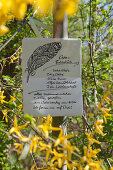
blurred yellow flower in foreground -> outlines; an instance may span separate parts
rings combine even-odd
[[[59,6],[59,8],[60,9],[56,10],[56,19],[60,21],[63,19],[65,14],[69,14],[67,15],[71,16],[75,13],[76,13],[78,9],[78,5],[80,1],[81,0],[62,0]]]
[[[8,32],[9,31],[8,27],[7,27],[4,25],[0,25],[0,36],[2,36]]]
[[[37,14],[42,16],[46,15],[51,12],[55,10],[56,12],[56,17],[58,20],[62,20],[64,17],[65,13],[71,16],[72,15],[77,12],[78,8],[78,3],[79,5],[80,0],[62,0],[60,1],[60,5],[57,11],[55,7],[56,6],[56,2],[58,2],[59,1],[51,0],[18,0],[12,1],[14,0],[10,0],[4,1],[6,0],[0,0],[0,36],[1,36],[7,33],[9,29],[5,26],[7,22],[8,21],[13,19],[14,18],[18,19],[19,20],[23,19],[25,15],[27,9],[27,5],[31,4],[32,5],[34,6],[34,9],[37,9]],[[54,4],[54,9],[53,6],[53,2]]]
[[[14,4],[13,5],[13,11],[15,18],[19,19],[20,20],[24,18],[26,10],[27,10],[27,4],[21,1],[20,3]]]
[[[35,0],[34,3],[34,8],[39,10],[37,12],[38,15],[43,15],[41,16],[46,15],[51,11],[52,11],[53,4],[53,0]]]

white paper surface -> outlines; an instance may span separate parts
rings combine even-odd
[[[52,116],[71,116],[82,115],[83,111],[82,91],[81,74],[81,41],[74,39],[44,39],[34,38],[36,39],[28,38],[24,38],[22,44],[22,52],[23,50],[22,59],[23,81],[23,99],[24,113],[29,114],[35,116],[46,116],[49,114]]]

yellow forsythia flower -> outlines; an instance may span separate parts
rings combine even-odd
[[[37,165],[35,164],[33,164],[31,168],[31,170],[34,170],[35,166]]]
[[[76,168],[77,166],[78,170],[83,170],[82,166],[79,162],[78,164],[76,160],[75,161],[71,163],[71,161],[66,160],[67,166],[70,170],[75,170],[75,166]]]
[[[51,127],[51,117],[52,116],[48,115],[45,121],[45,123],[41,124],[38,125],[38,128],[44,133],[46,138],[48,138],[49,134],[49,131],[53,130],[54,131],[58,131],[61,129],[56,127]]]
[[[33,152],[31,151],[36,152],[38,144],[39,138],[40,137],[38,137],[34,135],[34,136],[30,138],[31,142],[30,147],[30,153],[31,153]]]
[[[75,151],[80,152],[80,151],[76,146],[72,146],[70,142],[68,141],[67,140],[62,148],[60,148],[58,147],[59,150],[62,150],[67,151],[67,156],[68,160],[71,160],[71,156],[73,151]]]
[[[12,63],[19,58],[19,56],[15,57],[16,56],[11,56],[10,59],[10,63],[8,64]]]
[[[96,134],[97,133],[99,133],[103,136],[104,136],[103,129],[103,125],[102,127],[103,121],[103,119],[101,119],[97,121],[96,122],[94,125]]]
[[[74,135],[72,134],[66,135],[68,136],[63,136],[63,129],[59,128],[60,132],[60,133],[57,139],[56,140],[55,144],[54,145],[55,147],[60,144],[65,144],[66,142],[65,143],[66,139],[68,139],[74,137]]]
[[[109,104],[109,102],[112,100],[107,97],[109,95],[110,91],[111,90],[107,90],[106,94],[104,94],[103,99],[104,100]]]
[[[59,168],[61,168],[66,159],[65,153],[58,153],[54,148],[53,150],[54,156],[52,158],[50,162],[51,165],[55,160]]]
[[[8,32],[9,31],[8,27],[7,27],[4,25],[0,25],[0,36],[2,36]]]
[[[0,100],[1,104],[5,103],[9,103],[6,101],[2,99],[6,98],[6,96],[3,96],[4,91],[0,91]]]
[[[19,156],[19,152],[22,151],[23,153],[23,144],[18,143],[14,143],[15,148],[19,148],[17,149],[17,153]]]
[[[52,10],[53,4],[53,0],[35,0],[34,3],[35,10],[36,9],[38,9],[38,13],[36,14],[40,15],[44,15],[47,14]]]
[[[104,161],[102,160],[100,161],[94,161],[90,162],[85,166],[84,170],[90,170],[88,169],[95,170],[102,170],[102,168],[100,168],[100,164]]]
[[[92,133],[91,135],[87,133],[85,133],[87,136],[88,140],[91,145],[94,143],[100,144],[100,142],[93,138],[93,135],[96,133]]]
[[[16,98],[12,96],[10,96],[10,100],[11,102],[16,101]]]
[[[20,112],[22,108],[22,104],[21,103],[18,107],[19,112]]]
[[[26,10],[27,10],[27,4],[21,1],[19,3],[15,4],[13,4],[13,12],[15,17],[20,20],[24,18]]]
[[[8,21],[13,19],[14,18],[20,19],[19,20],[24,18],[27,9],[27,5],[30,4],[32,4],[36,10],[37,8],[38,10],[38,15],[43,15],[47,14],[55,9],[55,7],[53,10],[53,3],[54,3],[58,2],[54,0],[14,0],[16,1],[10,0],[0,0],[0,36],[1,36],[8,32],[9,29],[5,26],[7,22]],[[69,15],[73,15],[78,9],[79,0],[61,0],[59,8],[57,11],[56,17],[58,20],[62,20],[66,12]]]
[[[100,110],[101,110],[104,117],[105,125],[107,122],[106,116],[111,116],[113,115],[109,114],[109,112],[111,109],[104,108],[100,108]]]
[[[43,143],[44,142],[39,142],[39,144],[41,147],[39,150],[39,152],[43,150],[46,150],[46,161],[48,161],[50,154],[52,154],[53,153],[52,148],[52,147],[51,143],[47,144]]]
[[[106,95],[105,93],[100,103],[99,105],[98,103],[98,110],[100,110],[102,106],[104,101],[106,101],[109,105],[109,102],[112,100],[107,97],[110,92],[110,91],[109,89],[106,93]]]
[[[62,20],[63,19],[65,14],[67,14],[71,16],[72,15],[77,12],[78,8],[78,5],[80,1],[78,0],[62,0],[60,4],[59,10],[56,11],[56,19],[58,20]]]
[[[98,149],[94,149],[93,151],[90,145],[88,145],[88,149],[85,145],[83,148],[84,152],[84,155],[81,159],[81,163],[88,162],[88,163],[92,162],[92,158],[96,159],[98,157],[96,156],[97,154],[98,153],[102,150]]]
[[[6,122],[8,122],[7,113],[7,109],[3,110],[2,109],[3,116],[4,114],[3,119],[5,118]]]
[[[20,140],[22,140],[24,142],[31,140],[27,137],[23,136],[22,135],[20,131],[20,130],[24,128],[29,124],[25,123],[24,125],[18,126],[17,123],[17,119],[15,115],[14,120],[14,127],[11,128],[9,132],[9,134],[11,134],[15,132],[18,136]]]

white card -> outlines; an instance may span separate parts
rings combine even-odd
[[[46,39],[34,38],[36,39],[30,38],[24,38],[22,44],[22,55],[23,89],[23,108],[25,114],[29,114],[35,116],[46,116],[49,114],[52,116],[70,116],[83,115],[82,87],[81,78],[81,41],[76,39]]]

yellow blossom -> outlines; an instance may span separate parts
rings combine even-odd
[[[11,101],[16,101],[16,98],[12,96],[10,96],[10,101],[13,102]]]
[[[14,2],[13,0],[9,0],[5,1],[6,0],[0,0],[0,36],[1,36],[8,32],[8,28],[5,26],[7,22],[8,21],[14,18],[19,19],[19,20],[24,18],[27,9],[27,5],[30,4],[32,4],[35,9],[38,9],[38,15],[43,15],[47,14],[52,11],[54,10],[53,7],[53,3],[55,3],[55,0],[23,0],[17,0]],[[69,15],[73,15],[77,10],[78,8],[79,0],[61,0],[61,1],[58,11],[57,9],[57,13],[56,17],[60,20],[62,20],[66,12]],[[13,63],[13,60],[12,61]]]
[[[17,153],[19,156],[19,152],[22,151],[23,153],[23,144],[18,143],[14,143],[15,148],[19,148],[17,149]]]
[[[35,8],[38,9],[38,14],[41,15],[47,14],[51,11],[52,11],[53,4],[53,0],[47,0],[49,1],[45,0],[37,0],[39,1],[35,0],[34,5]]]
[[[93,161],[89,163],[85,166],[84,170],[91,170],[89,169],[94,170],[103,170],[100,168],[100,164],[104,161],[102,160],[100,161]]]
[[[46,138],[48,138],[49,134],[50,129],[51,130],[58,131],[61,129],[56,127],[51,127],[50,121],[51,123],[51,119],[50,115],[48,115],[46,120],[44,124],[41,124],[37,127],[41,130],[43,131],[41,132],[44,132]]]
[[[91,134],[91,135],[87,133],[85,133],[87,136],[89,143],[91,144],[95,143],[100,144],[100,142],[93,138],[94,133]]]
[[[111,109],[104,108],[100,108],[100,110],[101,110],[104,117],[105,125],[107,122],[106,116],[111,116],[111,114],[108,114]]]
[[[97,133],[99,133],[103,136],[104,136],[103,129],[103,125],[102,127],[103,121],[103,119],[101,119],[97,121],[96,122],[94,125],[96,134]]]
[[[9,103],[3,99],[6,98],[6,96],[3,96],[4,91],[0,91],[0,100],[1,104],[5,103]]]
[[[70,142],[68,141],[67,141],[63,144],[65,145],[61,148],[57,148],[60,150],[68,151],[67,152],[67,156],[68,160],[71,160],[71,155],[73,150],[74,151],[80,152],[78,148],[76,146],[72,146]]]
[[[88,162],[88,163],[92,162],[92,158],[96,159],[97,158],[96,154],[101,151],[100,149],[96,149],[92,150],[93,149],[89,146],[91,145],[88,145],[88,149],[85,145],[83,148],[84,152],[84,155],[81,159],[81,163]]]
[[[112,100],[107,97],[109,95],[110,91],[111,90],[107,90],[106,94],[104,94],[103,99],[104,100],[109,104],[109,102]]]
[[[18,56],[14,57],[16,56],[11,56],[10,59],[10,63],[8,64],[12,63],[20,57]]]
[[[86,146],[83,147],[84,153],[84,155],[81,159],[81,163],[83,163],[87,161],[88,162],[92,161],[91,160],[91,158],[88,152],[88,150]]]
[[[60,133],[57,139],[56,140],[55,144],[54,145],[55,147],[60,144],[65,144],[66,143],[66,139],[72,138],[74,135],[75,134],[66,135],[68,136],[63,136],[63,129],[60,128]]]
[[[105,93],[100,103],[99,105],[98,103],[98,109],[99,111],[102,106],[104,101],[105,100],[109,105],[109,101],[111,101],[112,100],[107,97],[110,91],[109,90],[106,92],[106,95]]]
[[[42,125],[44,121],[44,117],[40,118],[38,116],[39,122],[40,120],[39,125]]]
[[[28,142],[30,139],[29,138],[25,136],[21,136],[19,139],[24,142]]]
[[[60,169],[56,168],[58,163],[56,162],[52,163],[48,163],[49,166],[51,166],[46,169],[43,167],[42,168],[42,169],[47,170],[58,170]]]
[[[10,60],[10,63],[13,63],[14,60],[12,59],[14,58],[10,58],[11,62]]]
[[[21,3],[18,3],[15,5],[13,7],[14,16],[18,19],[20,20],[24,18],[26,10],[27,10],[27,4],[21,1]]]
[[[22,104],[21,103],[18,107],[19,112],[20,112],[22,108]]]
[[[24,125],[18,126],[17,123],[17,119],[15,115],[14,120],[14,127],[11,128],[9,132],[9,134],[14,133],[14,132],[18,135],[19,139],[23,141],[24,142],[31,140],[27,137],[23,136],[22,135],[20,131],[20,130],[24,128],[29,124],[25,123]]]
[[[77,12],[78,8],[78,5],[80,1],[78,0],[62,0],[60,4],[59,10],[56,11],[56,19],[58,20],[62,20],[63,19],[65,14],[67,14],[71,16],[72,15],[76,12]]]
[[[7,113],[7,109],[3,110],[2,109],[3,116],[4,114],[3,119],[5,118],[6,122],[8,122]]]
[[[80,164],[78,164],[77,168],[78,166],[78,170],[83,170],[82,165]]]
[[[39,138],[39,136],[38,138],[35,134],[34,136],[30,138],[31,142],[30,147],[30,153],[31,153],[33,152],[31,151],[36,152],[37,146],[38,146]]]
[[[89,156],[96,159],[98,157],[95,155],[101,151],[100,149],[94,149],[93,151],[90,145],[88,145],[88,148],[90,152],[89,154],[91,155]]]
[[[50,162],[51,163],[53,163],[55,160],[57,163],[59,168],[61,168],[66,159],[66,157],[64,153],[58,153],[54,148],[53,153],[54,151],[54,155]]]
[[[8,27],[7,27],[4,25],[0,25],[0,36],[2,36],[8,32],[9,31]]]
[[[39,144],[41,147],[39,150],[39,151],[46,150],[46,161],[48,161],[50,154],[52,154],[53,153],[52,148],[51,142],[50,144],[46,144],[42,142],[39,142]]]
[[[78,170],[82,170],[82,167],[80,163],[77,163],[77,161],[70,163],[72,162],[66,161],[67,163],[67,167],[72,170],[75,170],[75,166],[76,168],[77,166]]]
[[[104,100],[109,104],[111,100],[110,98],[106,97],[104,97]]]
[[[36,165],[37,164],[33,164],[30,170],[34,170],[34,169]]]

